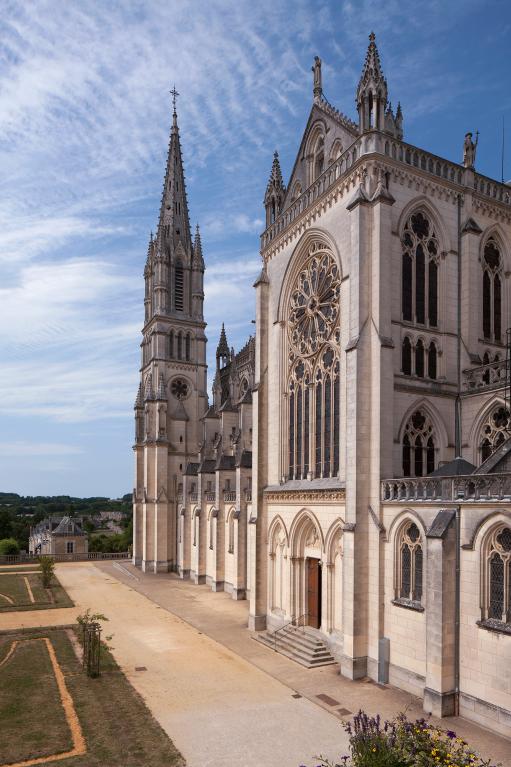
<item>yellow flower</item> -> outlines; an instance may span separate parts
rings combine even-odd
[[[376,752],[376,748],[374,746],[372,749],[373,752]]]

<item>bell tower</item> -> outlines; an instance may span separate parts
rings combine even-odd
[[[177,90],[171,91],[173,99],[173,113],[162,198],[156,236],[150,236],[144,273],[145,287],[144,307],[145,313],[141,347],[141,380],[135,404],[135,480],[133,502],[133,562],[145,571],[159,572],[174,569],[176,565],[176,533],[178,517],[178,501],[182,487],[182,475],[189,460],[198,453],[201,437],[200,420],[207,408],[206,324],[203,315],[203,282],[205,270],[199,226],[192,241],[176,107]]]

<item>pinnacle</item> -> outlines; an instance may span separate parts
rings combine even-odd
[[[199,225],[197,222],[194,241],[193,252],[193,263],[203,269],[204,269],[204,263]]]
[[[374,87],[378,86],[382,86],[386,93],[387,85],[381,66],[378,49],[376,43],[376,38],[373,31],[369,36],[369,43],[361,76],[357,90],[357,96],[360,100],[360,94],[362,90],[370,84]]]
[[[226,335],[224,323],[222,323],[222,327],[219,342],[217,348],[217,353],[216,351],[217,358],[221,356],[229,356],[229,348]]]

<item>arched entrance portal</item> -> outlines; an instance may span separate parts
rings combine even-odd
[[[323,544],[321,531],[317,522],[310,512],[305,511],[296,518],[290,537],[292,556],[291,601],[293,617],[304,624],[317,628],[321,628],[322,612],[322,560]]]

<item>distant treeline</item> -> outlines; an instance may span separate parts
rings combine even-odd
[[[47,517],[54,514],[73,516],[91,517],[102,512],[122,512],[127,515],[126,528],[130,522],[132,513],[132,493],[125,494],[121,499],[112,500],[105,497],[95,497],[81,498],[63,495],[59,496],[21,496],[15,493],[0,492],[0,540],[7,538],[16,538],[21,549],[28,550],[28,540],[30,528]]]

